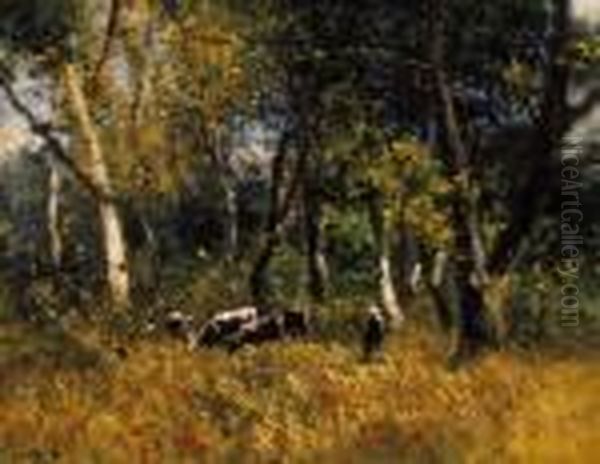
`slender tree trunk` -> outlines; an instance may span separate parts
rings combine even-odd
[[[305,168],[307,154],[301,151],[298,156],[294,172],[289,187],[281,200],[285,174],[285,160],[291,135],[287,131],[282,135],[277,152],[272,162],[269,212],[265,226],[264,238],[262,242],[250,276],[250,289],[255,303],[260,305],[265,302],[268,296],[268,267],[274,253],[281,240],[284,229],[284,225],[296,196],[300,179]]]
[[[400,328],[405,318],[401,305],[398,298],[394,281],[391,262],[390,231],[390,227],[384,215],[382,201],[378,194],[374,193],[369,200],[369,211],[371,226],[377,247],[378,279],[381,303],[390,320],[390,326],[394,329]]]
[[[139,211],[135,213],[141,227],[142,239],[141,243],[132,254],[131,263],[135,273],[136,287],[143,292],[144,298],[148,298],[156,295],[160,290],[160,284],[158,276],[160,267],[159,258],[159,246],[157,238],[152,226],[148,219],[148,211]]]
[[[55,273],[61,268],[63,251],[63,244],[60,229],[60,216],[59,207],[62,184],[61,176],[57,164],[54,160],[50,159],[50,168],[48,184],[47,220],[51,260]]]
[[[491,343],[491,331],[486,320],[483,290],[487,279],[485,255],[479,229],[476,204],[471,175],[471,159],[464,141],[445,67],[445,24],[447,13],[447,1],[432,1],[430,14],[431,18],[430,24],[432,39],[431,54],[434,86],[440,106],[440,119],[445,139],[443,144],[448,154],[449,171],[457,180],[457,190],[453,199],[451,221],[455,239],[456,256],[454,277],[460,305],[459,316],[460,339],[452,356],[456,359],[461,359],[476,353],[480,348]]]
[[[399,259],[396,268],[398,275],[397,281],[399,285],[398,292],[402,300],[406,301],[416,294],[422,275],[422,266],[418,240],[412,228],[407,224],[406,217],[406,206],[405,201],[401,200],[406,196],[402,190],[399,194],[400,200],[400,207],[399,211],[397,232],[398,244],[397,248],[399,255]]]
[[[81,128],[83,138],[89,151],[90,168],[89,173],[93,183],[103,193],[99,203],[99,214],[103,237],[106,269],[106,277],[112,300],[117,310],[125,309],[130,303],[130,281],[126,242],[124,237],[123,228],[113,197],[112,189],[104,155],[96,128],[94,127],[89,108],[74,65],[66,64],[64,70],[64,76],[68,94],[75,115]]]
[[[329,266],[324,248],[323,239],[323,231],[320,222],[319,227],[319,231],[318,250],[316,256],[317,265],[320,278],[323,283],[324,289],[326,294],[329,284],[330,280]]]
[[[234,184],[229,181],[225,181],[224,184],[225,195],[226,231],[226,256],[229,261],[234,261],[239,252],[239,239],[237,195]]]
[[[464,205],[460,204],[454,206],[453,219],[457,254],[455,278],[459,296],[460,308],[460,338],[455,355],[459,357],[469,357],[477,352],[481,347],[492,344],[492,331],[485,316],[486,310],[484,296],[484,282],[476,278],[478,274],[476,257],[474,255],[472,246],[473,240],[471,231],[464,213],[460,210]]]
[[[303,181],[303,197],[304,231],[305,235],[308,285],[308,290],[311,297],[314,301],[322,301],[325,295],[327,278],[328,273],[326,259],[323,248],[323,239],[321,227],[321,205],[318,192],[319,188],[319,181],[317,173],[314,166],[315,160],[311,159],[311,166],[306,171]]]
[[[458,304],[459,299],[455,283],[452,277],[453,273],[448,269],[449,265],[449,261],[448,252],[441,250],[437,250],[433,258],[433,264],[431,278],[426,280],[426,282],[433,297],[439,323],[442,329],[446,332],[450,332],[454,327],[454,314],[459,313],[454,306]]]
[[[208,153],[216,173],[216,180],[218,181],[223,197],[223,202],[225,217],[223,223],[225,231],[222,244],[225,254],[227,260],[231,262],[237,257],[239,250],[239,216],[236,187],[237,185],[237,177],[230,159],[232,149],[231,144],[221,128],[210,131],[203,124],[199,124],[197,138],[200,147]]]
[[[391,263],[390,256],[388,251],[382,251],[379,256],[380,283],[381,295],[384,307],[389,316],[392,323],[391,325],[396,328],[400,326],[404,320],[404,315],[397,297],[391,270]]]

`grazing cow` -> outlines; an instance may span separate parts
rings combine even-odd
[[[364,359],[368,361],[372,359],[373,355],[381,351],[386,331],[386,325],[384,316],[382,311],[377,305],[371,305],[368,310],[368,315],[365,328],[363,335],[363,349]]]
[[[286,338],[298,338],[308,335],[308,325],[305,313],[300,311],[287,310],[279,314],[274,313],[262,316],[252,323],[240,327],[239,331],[232,339],[231,349],[235,349],[247,344],[252,344],[254,345],[270,341],[280,340]]]
[[[254,306],[247,306],[218,313],[211,318],[203,325],[198,334],[197,343],[199,346],[212,347],[220,344],[237,335],[245,327],[249,328],[255,326],[259,318],[259,314],[258,309]]]
[[[279,340],[288,336],[293,337],[300,337],[308,334],[308,326],[305,314],[299,311],[285,311],[281,313],[274,313],[259,315],[259,311],[254,307],[245,307],[239,309],[223,312],[212,317],[201,329],[198,339],[198,345],[208,347],[221,346],[234,350],[248,344],[258,344],[269,341]]]
[[[240,326],[239,330],[223,340],[231,352],[248,344],[256,345],[264,342],[283,338],[283,325],[280,317],[270,315],[266,315],[258,318],[250,323]]]

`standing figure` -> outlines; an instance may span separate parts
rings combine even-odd
[[[363,335],[363,351],[364,359],[367,361],[371,360],[375,354],[381,352],[386,331],[386,324],[382,310],[376,305],[371,305],[368,310],[368,315]]]

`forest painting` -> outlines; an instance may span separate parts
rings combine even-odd
[[[0,0],[0,463],[457,463],[596,464],[600,457],[600,0]]]

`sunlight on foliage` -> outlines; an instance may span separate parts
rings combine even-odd
[[[446,179],[434,161],[427,147],[418,141],[408,138],[393,142],[389,148],[384,151],[382,155],[372,162],[368,171],[368,176],[372,184],[385,195],[387,205],[386,209],[388,217],[413,228],[416,234],[426,243],[433,246],[439,246],[448,245],[451,237],[451,233],[445,199],[452,190],[452,186]]]

